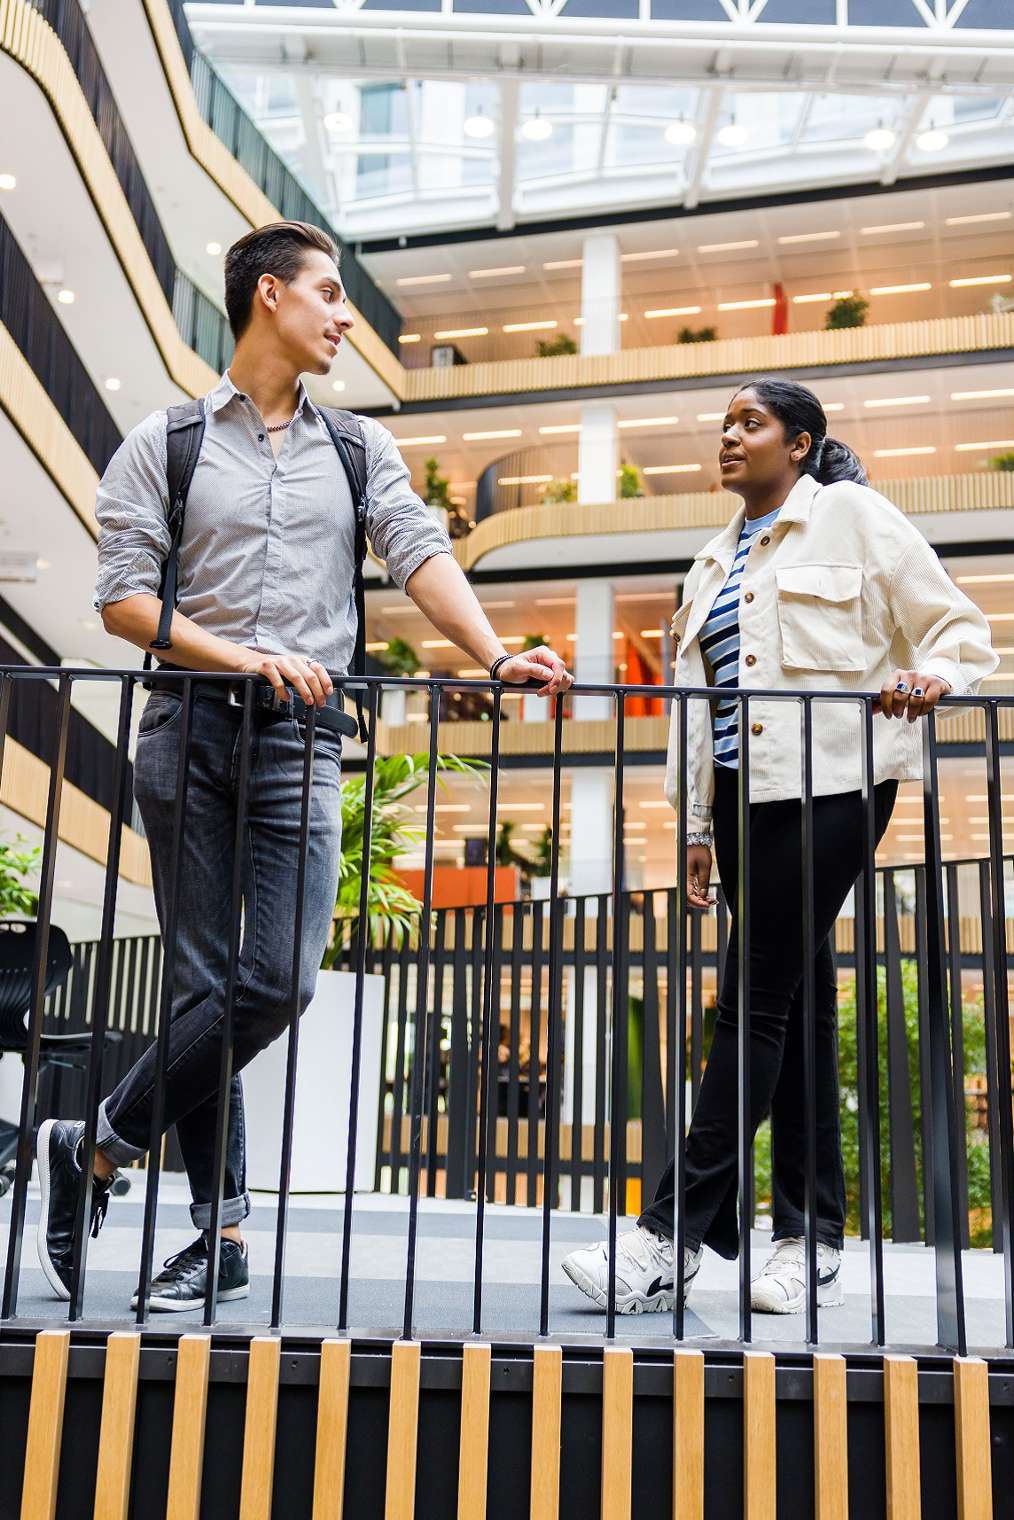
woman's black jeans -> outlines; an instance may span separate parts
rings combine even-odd
[[[750,806],[750,1086],[752,1133],[770,1113],[772,1126],[773,1239],[803,1235],[805,1144],[802,982],[801,811],[799,800],[756,803]],[[738,940],[735,916],[738,861],[737,772],[716,766],[714,829],[718,870],[733,917],[713,1039],[686,1143],[685,1178],[685,1243],[694,1250],[703,1243],[730,1260],[738,1255],[737,1191],[738,1173]],[[840,1135],[837,1038],[837,982],[832,948],[835,919],[861,871],[862,803],[860,792],[814,798],[814,918],[817,952],[815,965],[817,1174],[817,1239],[840,1250],[843,1244],[845,1189]],[[674,1236],[674,1166],[670,1164],[639,1223],[670,1239]],[[897,781],[884,781],[875,788],[876,841],[886,830],[897,794]]]

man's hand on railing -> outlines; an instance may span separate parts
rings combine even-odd
[[[911,723],[927,713],[952,689],[946,681],[931,675],[921,675],[917,671],[896,670],[884,683],[879,700],[874,702],[874,709],[887,717],[907,718]]]
[[[244,647],[241,651],[241,662],[237,668],[242,672],[257,674],[268,680],[281,700],[287,701],[289,697],[288,687],[292,687],[306,705],[323,706],[334,688],[328,672],[321,662],[296,655],[268,654],[258,650]]]
[[[524,684],[533,680],[545,683],[536,694],[547,697],[556,695],[569,689],[574,680],[561,657],[544,644],[513,657],[501,665],[497,673],[498,679],[509,684]]]
[[[716,899],[709,896],[712,865],[712,851],[707,845],[696,844],[687,847],[687,899],[689,908],[706,910],[715,905]]]

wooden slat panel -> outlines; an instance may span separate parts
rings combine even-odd
[[[208,1334],[188,1334],[181,1337],[177,1346],[176,1370],[166,1520],[199,1520],[203,1466],[211,1339]]]
[[[248,1374],[239,1514],[241,1520],[271,1520],[277,1409],[281,1343],[277,1337],[253,1337],[249,1344]]]
[[[991,1520],[993,1512],[988,1377],[988,1365],[981,1359],[955,1357],[954,1362],[954,1393],[958,1520]]]
[[[921,1514],[917,1363],[910,1357],[890,1355],[883,1358],[884,1376],[886,1495],[887,1520],[918,1520]]]
[[[390,1402],[387,1454],[385,1520],[414,1520],[421,1346],[418,1341],[399,1341],[392,1346]]]
[[[70,1335],[67,1330],[41,1332],[36,1336],[26,1446],[21,1508],[21,1520],[55,1520]]]
[[[487,1504],[489,1416],[491,1365],[491,1348],[488,1343],[467,1344],[463,1350],[457,1520],[485,1520]]]
[[[700,1351],[680,1348],[674,1352],[673,1444],[674,1456],[673,1489],[673,1520],[704,1520],[704,1357]]]
[[[128,1520],[140,1346],[140,1332],[117,1332],[109,1336],[107,1340],[94,1512],[95,1520]]]
[[[603,1357],[602,1450],[601,1479],[601,1520],[630,1520],[631,1514],[633,1393],[633,1354],[630,1348],[606,1347]]]
[[[346,1339],[328,1339],[321,1343],[312,1520],[342,1520],[351,1362],[351,1342]]]
[[[743,1418],[744,1424],[744,1520],[776,1520],[776,1410],[774,1357],[768,1353],[746,1352],[744,1358]]]
[[[841,1355],[815,1354],[813,1360],[814,1452],[815,1478],[815,1520],[848,1520],[847,1404],[846,1399],[846,1363]]]
[[[562,1347],[544,1345],[534,1347],[533,1364],[532,1436],[530,1503],[530,1520],[559,1520],[559,1502],[562,1404]]]

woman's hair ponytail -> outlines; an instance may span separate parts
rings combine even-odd
[[[826,415],[817,396],[806,387],[796,382],[766,377],[749,382],[738,390],[752,389],[764,404],[781,422],[788,438],[793,438],[804,432],[809,433],[812,441],[809,451],[800,464],[801,474],[809,474],[825,486],[844,479],[866,486],[868,481],[862,462],[849,446],[828,435]]]

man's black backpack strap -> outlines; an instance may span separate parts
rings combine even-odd
[[[360,419],[351,412],[320,406],[319,410],[343,465],[352,496],[355,516],[354,561],[354,600],[356,615],[356,634],[350,673],[353,677],[365,675],[366,635],[364,569],[367,546],[366,522],[367,508],[367,460],[365,435]],[[369,735],[364,712],[362,691],[354,692],[361,741],[367,742]]]
[[[169,508],[167,521],[170,533],[170,547],[162,568],[159,592],[161,608],[156,638],[151,641],[151,648],[161,651],[172,648],[170,635],[172,619],[176,604],[179,548],[182,536],[187,496],[199,456],[205,429],[205,409],[203,397],[167,408],[166,460],[167,490]],[[151,668],[151,654],[146,652],[144,664],[146,670]]]

